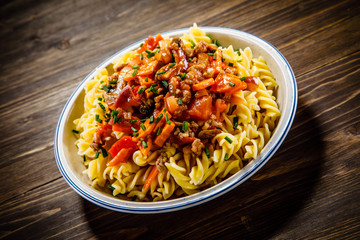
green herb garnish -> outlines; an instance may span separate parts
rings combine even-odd
[[[162,119],[163,115],[163,113],[159,113],[161,114],[156,118],[156,122],[158,122]]]
[[[186,74],[187,73],[182,73],[180,74],[179,75],[182,80],[185,78]]]
[[[138,130],[134,127],[132,126],[131,128],[133,132],[137,132]]]
[[[105,148],[103,148],[102,147],[101,152],[104,158],[106,158],[108,156],[107,152]]]
[[[144,89],[145,88],[140,87],[138,91],[138,93],[139,95],[143,93]]]
[[[162,82],[161,80],[162,85],[166,88],[168,88],[169,85],[167,81],[163,80]]]
[[[102,123],[102,119],[101,121],[99,114],[96,114],[95,116],[95,120],[100,123]]]
[[[190,124],[186,121],[183,121],[182,129],[183,131],[184,132],[188,130],[188,124]]]
[[[238,122],[239,118],[237,116],[233,118],[233,129],[236,129],[238,126]]]
[[[210,158],[210,152],[208,148],[205,148],[205,153],[208,158]]]
[[[98,103],[101,108],[104,112],[106,112],[106,108],[105,107],[102,103]]]
[[[133,73],[132,74],[133,78],[137,73],[137,69],[134,69]]]
[[[163,128],[159,127],[156,134],[158,137],[160,134],[162,129]]]
[[[107,92],[108,93],[110,91],[111,87],[106,85],[104,85],[101,89]]]
[[[192,45],[191,48],[194,48],[196,45],[194,41],[190,39],[189,41],[191,44]]]
[[[161,75],[167,72],[166,69],[165,71],[157,72],[156,75]]]
[[[224,139],[231,144],[233,142],[227,135]]]

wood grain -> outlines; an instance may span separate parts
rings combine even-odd
[[[28,0],[3,3],[0,9],[0,130],[0,167],[0,239],[103,239],[112,238],[137,239],[360,239],[360,147],[360,72],[360,6],[355,0],[345,1],[176,1],[102,1],[98,0],[58,1],[38,1]],[[295,120],[289,135],[269,163],[250,179],[233,191],[200,206],[178,212],[155,215],[136,215],[113,212],[99,207],[79,197],[65,182],[57,168],[53,153],[54,131],[60,113],[68,97],[85,76],[101,62],[122,48],[151,34],[191,26],[194,21],[201,26],[221,26],[247,31],[264,39],[279,49],[292,66],[297,79],[299,94],[299,102]]]

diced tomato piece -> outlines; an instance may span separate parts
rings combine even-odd
[[[247,85],[247,89],[251,91],[256,91],[257,87],[258,89],[259,82],[257,77],[253,76],[250,76],[246,77],[245,81]]]
[[[190,107],[186,112],[189,117],[193,120],[205,121],[210,117],[212,110],[212,98],[209,96],[203,96],[202,98],[198,98],[194,100],[190,106]]]
[[[211,62],[211,66],[214,70],[214,75],[216,75],[221,72],[223,68],[225,65],[222,61],[222,53],[220,48],[218,48],[214,54],[214,56],[209,56],[209,61]],[[215,56],[215,61],[214,59]]]
[[[175,96],[170,96],[165,99],[165,101],[167,110],[171,113],[173,113],[177,110],[179,109],[179,105],[177,100],[176,100]]]
[[[113,131],[122,132],[127,134],[131,134],[133,132],[131,128],[131,126],[127,126],[122,124],[116,123],[114,124],[113,125]]]
[[[220,114],[226,110],[227,106],[227,105],[223,99],[216,99],[214,109],[215,115],[218,120],[220,119]]]
[[[131,87],[128,84],[127,86],[123,88],[116,100],[115,105],[116,108],[121,107],[119,108],[125,109],[132,106],[139,106],[141,103],[140,99],[136,97],[132,91]]]
[[[137,73],[138,76],[145,76],[154,74],[156,71],[158,63],[158,61],[154,60],[147,64],[142,65],[139,69]]]
[[[210,91],[216,92],[219,93],[224,93],[227,95],[229,95],[237,91],[241,90],[246,89],[247,85],[243,80],[242,82],[238,76],[226,73],[222,70],[217,76],[215,80],[215,84],[211,87]]]
[[[125,136],[123,137],[112,145],[112,146],[108,151],[111,155],[113,158],[117,155],[120,150],[126,148],[126,149],[129,148],[132,150],[132,154],[137,149],[137,145],[136,143],[132,141],[132,137],[128,136]]]

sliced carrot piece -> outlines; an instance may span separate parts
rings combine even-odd
[[[170,136],[172,132],[175,127],[175,124],[171,121],[170,121],[171,123],[170,124],[166,123],[162,130],[162,131],[159,136],[156,137],[153,143],[159,147],[163,146],[165,142]]]
[[[156,125],[155,123],[151,123],[150,125],[150,119],[147,119],[144,123],[144,129],[140,127],[140,129],[138,131],[139,135],[136,137],[134,137],[132,138],[134,142],[136,142],[142,138],[144,138],[150,134],[151,134],[154,129]]]
[[[151,138],[148,138],[146,142],[147,143],[147,147],[145,148],[141,143],[140,146],[140,150],[143,156],[147,156],[149,153],[152,145],[152,141]]]
[[[215,84],[215,80],[213,78],[209,78],[209,79],[204,80],[196,84],[193,84],[192,86],[192,90],[195,91],[201,90],[211,86]]]
[[[159,172],[156,165],[154,165],[144,184],[143,187],[144,190],[148,190],[151,184],[154,180],[158,174]]]
[[[129,157],[130,157],[132,150],[132,148],[122,148],[117,154],[107,165],[108,167],[112,167],[124,162],[127,162]]]

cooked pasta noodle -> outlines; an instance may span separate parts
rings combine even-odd
[[[137,201],[161,201],[199,192],[218,183],[237,172],[252,160],[257,158],[269,140],[280,116],[280,112],[275,95],[277,84],[274,76],[262,56],[254,57],[250,47],[235,50],[233,46],[223,47],[194,24],[181,38],[165,39],[160,35],[148,38],[138,49],[126,53],[115,59],[110,67],[97,70],[95,76],[85,84],[84,112],[80,118],[74,121],[74,129],[80,133],[75,143],[78,148],[78,154],[84,156],[85,174],[89,177],[94,187],[109,191],[119,198]]]

